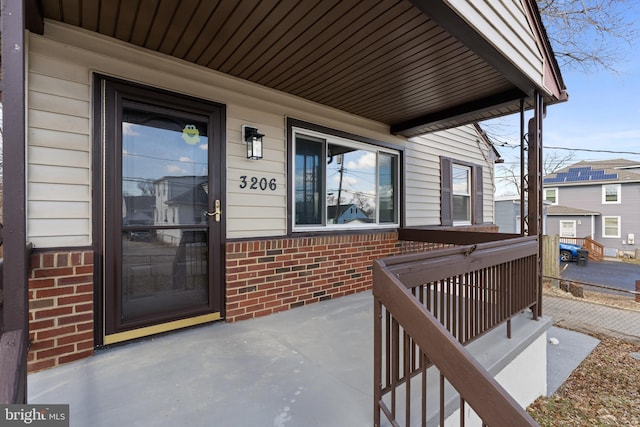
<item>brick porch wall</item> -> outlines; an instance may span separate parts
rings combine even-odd
[[[93,303],[94,293],[93,274],[94,268],[93,251],[83,250],[72,250],[38,253],[32,254],[29,281],[29,333],[31,344],[28,356],[28,371],[32,372],[55,366],[92,355],[94,346],[94,324]]]
[[[351,294],[372,288],[372,260],[398,253],[397,232],[382,233],[299,238],[291,238],[243,242],[226,243],[226,321],[231,322],[265,315],[316,302]]]

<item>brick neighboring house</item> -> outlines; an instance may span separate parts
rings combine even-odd
[[[547,209],[547,234],[556,234],[562,237],[590,237],[603,245],[605,249],[605,256],[621,256],[625,254],[634,254],[639,247],[640,227],[640,163],[624,159],[615,159],[589,162],[582,161],[544,177],[543,183],[545,200],[550,204]]]

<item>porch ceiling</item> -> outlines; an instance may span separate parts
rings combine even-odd
[[[427,14],[432,9],[441,21],[451,15],[440,2],[399,0],[267,0],[263,1],[197,0],[113,0],[108,2],[95,0],[39,1],[43,17],[87,29],[142,47],[169,55],[274,89],[390,125],[392,133],[410,136],[460,125],[518,111],[519,99],[532,94],[536,86],[508,67],[504,68],[492,58],[495,52],[484,52],[482,43],[476,41],[463,43],[445,30]]]

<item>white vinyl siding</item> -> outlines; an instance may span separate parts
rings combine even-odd
[[[28,140],[28,237],[37,247],[84,246],[91,244],[92,133],[92,73],[96,72],[221,103],[226,106],[226,199],[223,209],[227,225],[226,236],[230,238],[279,236],[287,234],[287,178],[285,123],[288,116],[377,140],[402,146],[407,140],[389,135],[387,126],[348,114],[214,72],[162,55],[131,46],[116,40],[47,20],[45,36],[30,34],[28,63],[29,117]],[[246,146],[241,137],[242,125],[253,125],[264,135],[264,158],[259,161],[246,159]],[[241,176],[275,179],[276,190],[240,189]]]
[[[28,156],[27,163],[28,239],[40,248],[63,246],[87,246],[92,244],[92,173],[93,121],[92,114],[93,72],[99,73],[224,104],[226,108],[226,199],[222,209],[226,218],[226,238],[245,238],[279,236],[287,234],[287,186],[286,119],[290,117],[404,148],[404,195],[401,211],[405,210],[406,225],[438,225],[440,221],[440,155],[483,166],[484,221],[493,222],[493,164],[488,160],[487,147],[471,125],[408,140],[390,134],[386,125],[345,113],[196,66],[97,34],[50,21],[45,21],[45,36],[30,34],[28,62]],[[241,137],[242,125],[252,125],[264,134],[264,159],[246,160],[246,147]],[[241,176],[272,179],[276,182],[276,190],[240,189]]]
[[[446,131],[438,132],[410,139],[405,152],[406,158],[405,166],[406,226],[433,225],[440,225],[441,216],[440,207],[440,156],[445,156],[458,161],[482,166],[483,178],[483,222],[494,222],[494,186],[493,165],[488,158],[486,145],[481,139],[474,126],[468,125]]]
[[[446,0],[445,2],[471,25],[475,29],[494,44],[497,49],[506,56],[532,80],[538,82],[542,87],[543,83],[543,58],[526,18],[526,13],[520,0]]]

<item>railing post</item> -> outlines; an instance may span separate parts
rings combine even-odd
[[[635,285],[635,291],[637,292],[635,296],[635,301],[639,303],[640,303],[640,280],[636,280]]]
[[[26,205],[25,188],[26,166],[25,125],[26,121],[25,98],[25,56],[26,52],[25,11],[25,0],[2,0],[2,10],[0,26],[2,30],[1,50],[2,62],[3,148],[4,199],[12,203],[5,203],[3,215],[4,225],[4,269],[3,273],[4,287],[4,328],[8,331],[19,331],[24,334],[23,340],[28,343],[28,308],[27,271],[29,260],[25,247],[26,239]],[[15,403],[26,403],[26,380],[27,344],[21,348],[19,368],[19,383],[25,385]]]
[[[382,332],[382,303],[374,296],[374,369],[374,373],[373,377],[374,381],[374,403],[373,407],[374,413],[374,426],[379,427],[381,422],[381,417],[379,403],[381,399],[382,377],[382,340],[381,336]],[[373,281],[374,287],[376,282],[375,272]]]

